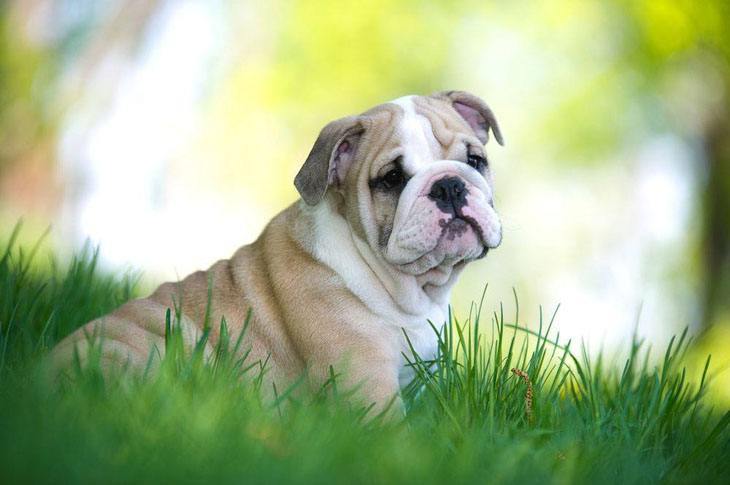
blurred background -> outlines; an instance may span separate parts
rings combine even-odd
[[[324,123],[403,95],[447,89],[466,89],[486,99],[500,119],[507,147],[487,146],[496,176],[497,207],[505,223],[502,247],[466,271],[455,292],[454,305],[463,315],[489,282],[488,303],[503,301],[511,312],[513,287],[519,296],[524,322],[536,322],[540,304],[547,315],[561,303],[556,325],[561,335],[608,348],[624,342],[634,332],[660,343],[687,325],[727,361],[730,345],[730,8],[728,0],[547,1],[543,2],[290,0],[247,1],[139,0],[6,0],[0,3],[0,238],[8,234],[20,216],[25,220],[24,236],[32,241],[50,225],[53,252],[67,256],[88,241],[100,245],[102,262],[108,270],[140,269],[148,286],[204,268],[254,239],[270,218],[297,198],[292,180]]]

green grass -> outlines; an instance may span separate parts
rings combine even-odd
[[[93,358],[88,366],[75,369],[75,382],[55,390],[43,374],[43,358],[55,342],[86,321],[104,313],[135,295],[135,278],[103,276],[96,268],[96,253],[87,250],[67,265],[50,264],[48,270],[30,263],[33,251],[24,252],[6,241],[0,252],[0,483],[37,482],[200,482],[429,483],[647,483],[726,483],[730,472],[730,414],[724,409],[711,409],[706,401],[708,367],[697,382],[690,382],[682,360],[691,344],[685,333],[674,340],[656,362],[640,342],[632,342],[624,366],[588,355],[558,338],[559,321],[544,319],[534,331],[520,327],[518,312],[507,318],[501,306],[492,314],[477,304],[461,321],[454,316],[440,334],[440,355],[436,362],[424,362],[415,355],[409,356],[418,376],[404,392],[408,414],[401,422],[363,418],[366,410],[351,403],[338,387],[336,374],[319,393],[305,393],[298,389],[279,389],[276,402],[260,399],[261,367],[247,360],[235,334],[221,341],[210,360],[182,348],[173,310],[170,314],[167,353],[159,372],[136,376],[123,374],[103,378]],[[526,384],[510,371],[514,367],[529,374],[534,392],[531,415],[526,414]]]

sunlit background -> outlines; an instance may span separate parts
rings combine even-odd
[[[456,309],[463,312],[488,282],[487,301],[513,307],[512,290],[518,293],[525,322],[535,322],[540,304],[547,315],[560,303],[557,325],[561,335],[608,348],[625,341],[634,331],[658,343],[687,325],[710,341],[730,343],[730,8],[727,1],[554,1],[546,2],[289,0],[245,1],[139,0],[10,0],[0,3],[0,237],[7,234],[20,216],[25,219],[27,237],[36,237],[49,224],[56,253],[68,255],[89,240],[101,246],[102,261],[109,270],[140,269],[148,286],[207,266],[254,239],[269,219],[297,198],[292,180],[324,123],[406,94],[463,88],[485,98],[500,119],[507,147],[488,146],[496,177],[497,206],[505,223],[503,246],[466,271],[453,296]],[[720,345],[720,359],[730,353]]]

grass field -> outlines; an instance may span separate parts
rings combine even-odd
[[[559,322],[546,316],[535,331],[519,327],[519,314],[474,306],[470,314],[455,318],[440,332],[441,352],[435,364],[410,356],[418,377],[404,392],[408,414],[401,422],[363,418],[366,410],[350,403],[333,377],[318,394],[281,389],[275,402],[260,399],[260,367],[246,360],[234,334],[221,342],[210,361],[182,349],[173,316],[167,341],[167,353],[159,372],[142,376],[120,375],[103,378],[93,360],[87,367],[75,369],[75,383],[58,389],[49,384],[43,371],[43,358],[55,342],[82,324],[135,296],[135,277],[114,277],[97,272],[94,253],[89,250],[65,266],[32,264],[33,253],[9,241],[0,246],[0,483],[52,482],[157,482],[458,483],[728,483],[730,472],[730,411],[711,408],[706,396],[709,360],[701,377],[689,379],[682,360],[692,344],[681,334],[654,360],[638,341],[629,346],[623,366],[610,364],[558,339]],[[526,402],[527,382],[511,371],[514,367],[529,376],[532,393],[531,403]]]

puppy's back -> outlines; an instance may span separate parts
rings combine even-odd
[[[286,211],[274,219],[255,242],[241,248],[229,259],[218,261],[207,270],[194,272],[179,282],[168,282],[161,285],[148,297],[129,301],[112,312],[86,324],[62,340],[52,351],[51,363],[54,374],[69,370],[77,358],[83,367],[89,361],[91,348],[97,345],[102,370],[125,367],[140,371],[150,365],[155,368],[165,353],[166,314],[170,311],[172,320],[180,326],[185,347],[191,350],[203,334],[205,324],[210,327],[205,352],[210,354],[220,338],[221,323],[224,319],[229,333],[235,341],[243,330],[248,313],[252,312],[250,324],[246,330],[241,351],[250,350],[249,358],[250,362],[267,361],[273,368],[272,376],[279,374],[294,375],[302,366],[288,337],[276,298],[273,294],[267,258],[267,244],[287,238],[278,233],[286,229]]]

